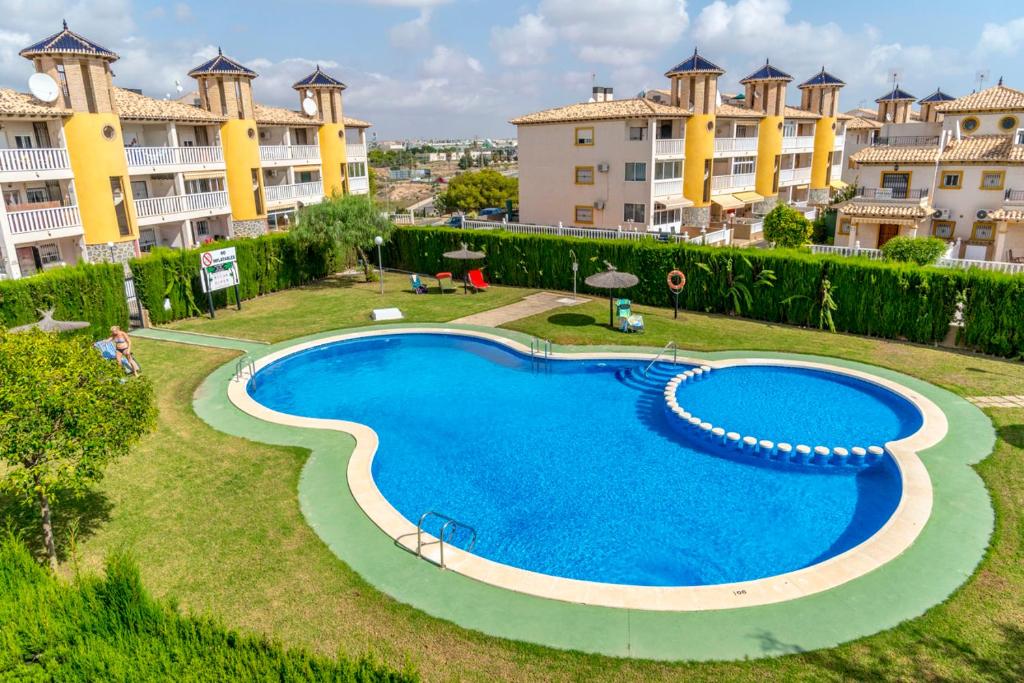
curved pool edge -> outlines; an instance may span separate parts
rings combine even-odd
[[[995,517],[984,483],[968,465],[984,459],[991,451],[996,435],[989,419],[975,406],[943,389],[897,372],[848,360],[771,352],[714,352],[703,354],[707,359],[764,358],[819,360],[830,365],[865,370],[927,395],[956,426],[942,442],[928,449],[926,456],[934,487],[935,509],[916,542],[889,563],[841,586],[800,599],[763,606],[699,612],[662,612],[603,608],[532,597],[487,585],[438,568],[401,551],[367,518],[350,493],[343,475],[355,440],[341,432],[289,427],[252,418],[231,405],[224,390],[235,369],[232,361],[211,374],[196,391],[194,405],[198,415],[220,431],[267,443],[302,447],[312,451],[299,477],[299,503],[306,520],[331,551],[377,589],[429,614],[490,635],[585,652],[666,660],[724,660],[777,655],[831,646],[895,626],[942,602],[968,578],[984,556]],[[530,337],[511,331],[439,324],[416,324],[416,328],[435,333],[456,329],[481,331],[528,343]],[[574,352],[628,351],[647,359],[659,349],[560,346],[558,350],[579,358]],[[306,340],[321,343],[339,332],[328,332],[267,347],[264,356]],[[343,332],[375,331],[382,334],[411,328],[407,325],[364,327]]]

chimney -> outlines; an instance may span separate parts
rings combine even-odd
[[[610,87],[594,86],[592,90],[592,100],[595,102],[602,102],[611,101],[614,99],[613,92],[613,88]]]

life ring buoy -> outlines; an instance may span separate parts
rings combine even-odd
[[[685,274],[678,270],[673,270],[668,273],[667,278],[667,284],[670,290],[674,292],[678,292],[682,290],[686,283],[686,278]]]

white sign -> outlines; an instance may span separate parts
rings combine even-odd
[[[223,269],[217,270],[211,273],[206,270],[202,271],[201,278],[204,293],[216,291],[234,286],[239,284],[239,278],[238,269],[232,264],[230,268],[226,270]]]
[[[238,268],[236,251],[234,247],[216,250],[201,253],[201,259],[200,277],[203,293],[216,291],[238,285],[240,281]]]
[[[237,262],[236,250],[234,246],[227,248],[209,251],[201,254],[201,267],[206,268],[213,266],[218,266],[229,262],[233,263]]]

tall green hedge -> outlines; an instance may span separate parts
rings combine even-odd
[[[669,270],[681,269],[689,280],[680,297],[680,305],[689,310],[717,313],[733,313],[729,277],[745,285],[752,292],[751,306],[742,306],[741,316],[765,321],[818,327],[826,277],[836,306],[831,315],[837,331],[932,344],[945,338],[962,294],[965,298],[963,342],[977,350],[1009,357],[1024,355],[1024,278],[942,268],[923,268],[910,264],[888,263],[786,250],[757,250],[670,244],[649,240],[591,240],[556,236],[511,234],[500,231],[465,231],[442,228],[401,227],[388,247],[388,264],[424,274],[448,269],[458,273],[462,265],[441,256],[466,241],[471,248],[487,252],[487,271],[491,280],[504,285],[565,290],[572,289],[571,249],[580,260],[579,291],[587,291],[582,279],[604,268],[603,260],[640,277],[640,283],[627,294],[635,302],[667,307],[673,300],[664,280]],[[775,273],[774,286],[751,287],[766,269]]]
[[[74,267],[57,269],[21,279],[0,281],[0,325],[9,328],[37,321],[40,317],[39,310],[55,309],[54,317],[59,320],[83,320],[92,323],[85,333],[96,339],[108,337],[111,325],[128,326],[128,313],[124,288],[123,266],[106,264],[81,264]]]
[[[158,324],[192,316],[207,310],[206,295],[202,292],[199,276],[200,253],[231,246],[236,248],[240,278],[239,290],[242,300],[308,283],[326,276],[336,271],[336,256],[329,248],[301,245],[286,233],[276,233],[253,239],[218,242],[192,250],[157,249],[147,256],[130,261],[138,297],[149,313],[151,321]],[[235,303],[234,290],[230,288],[214,293],[214,306],[221,307]],[[164,297],[170,298],[171,310],[164,309]]]

